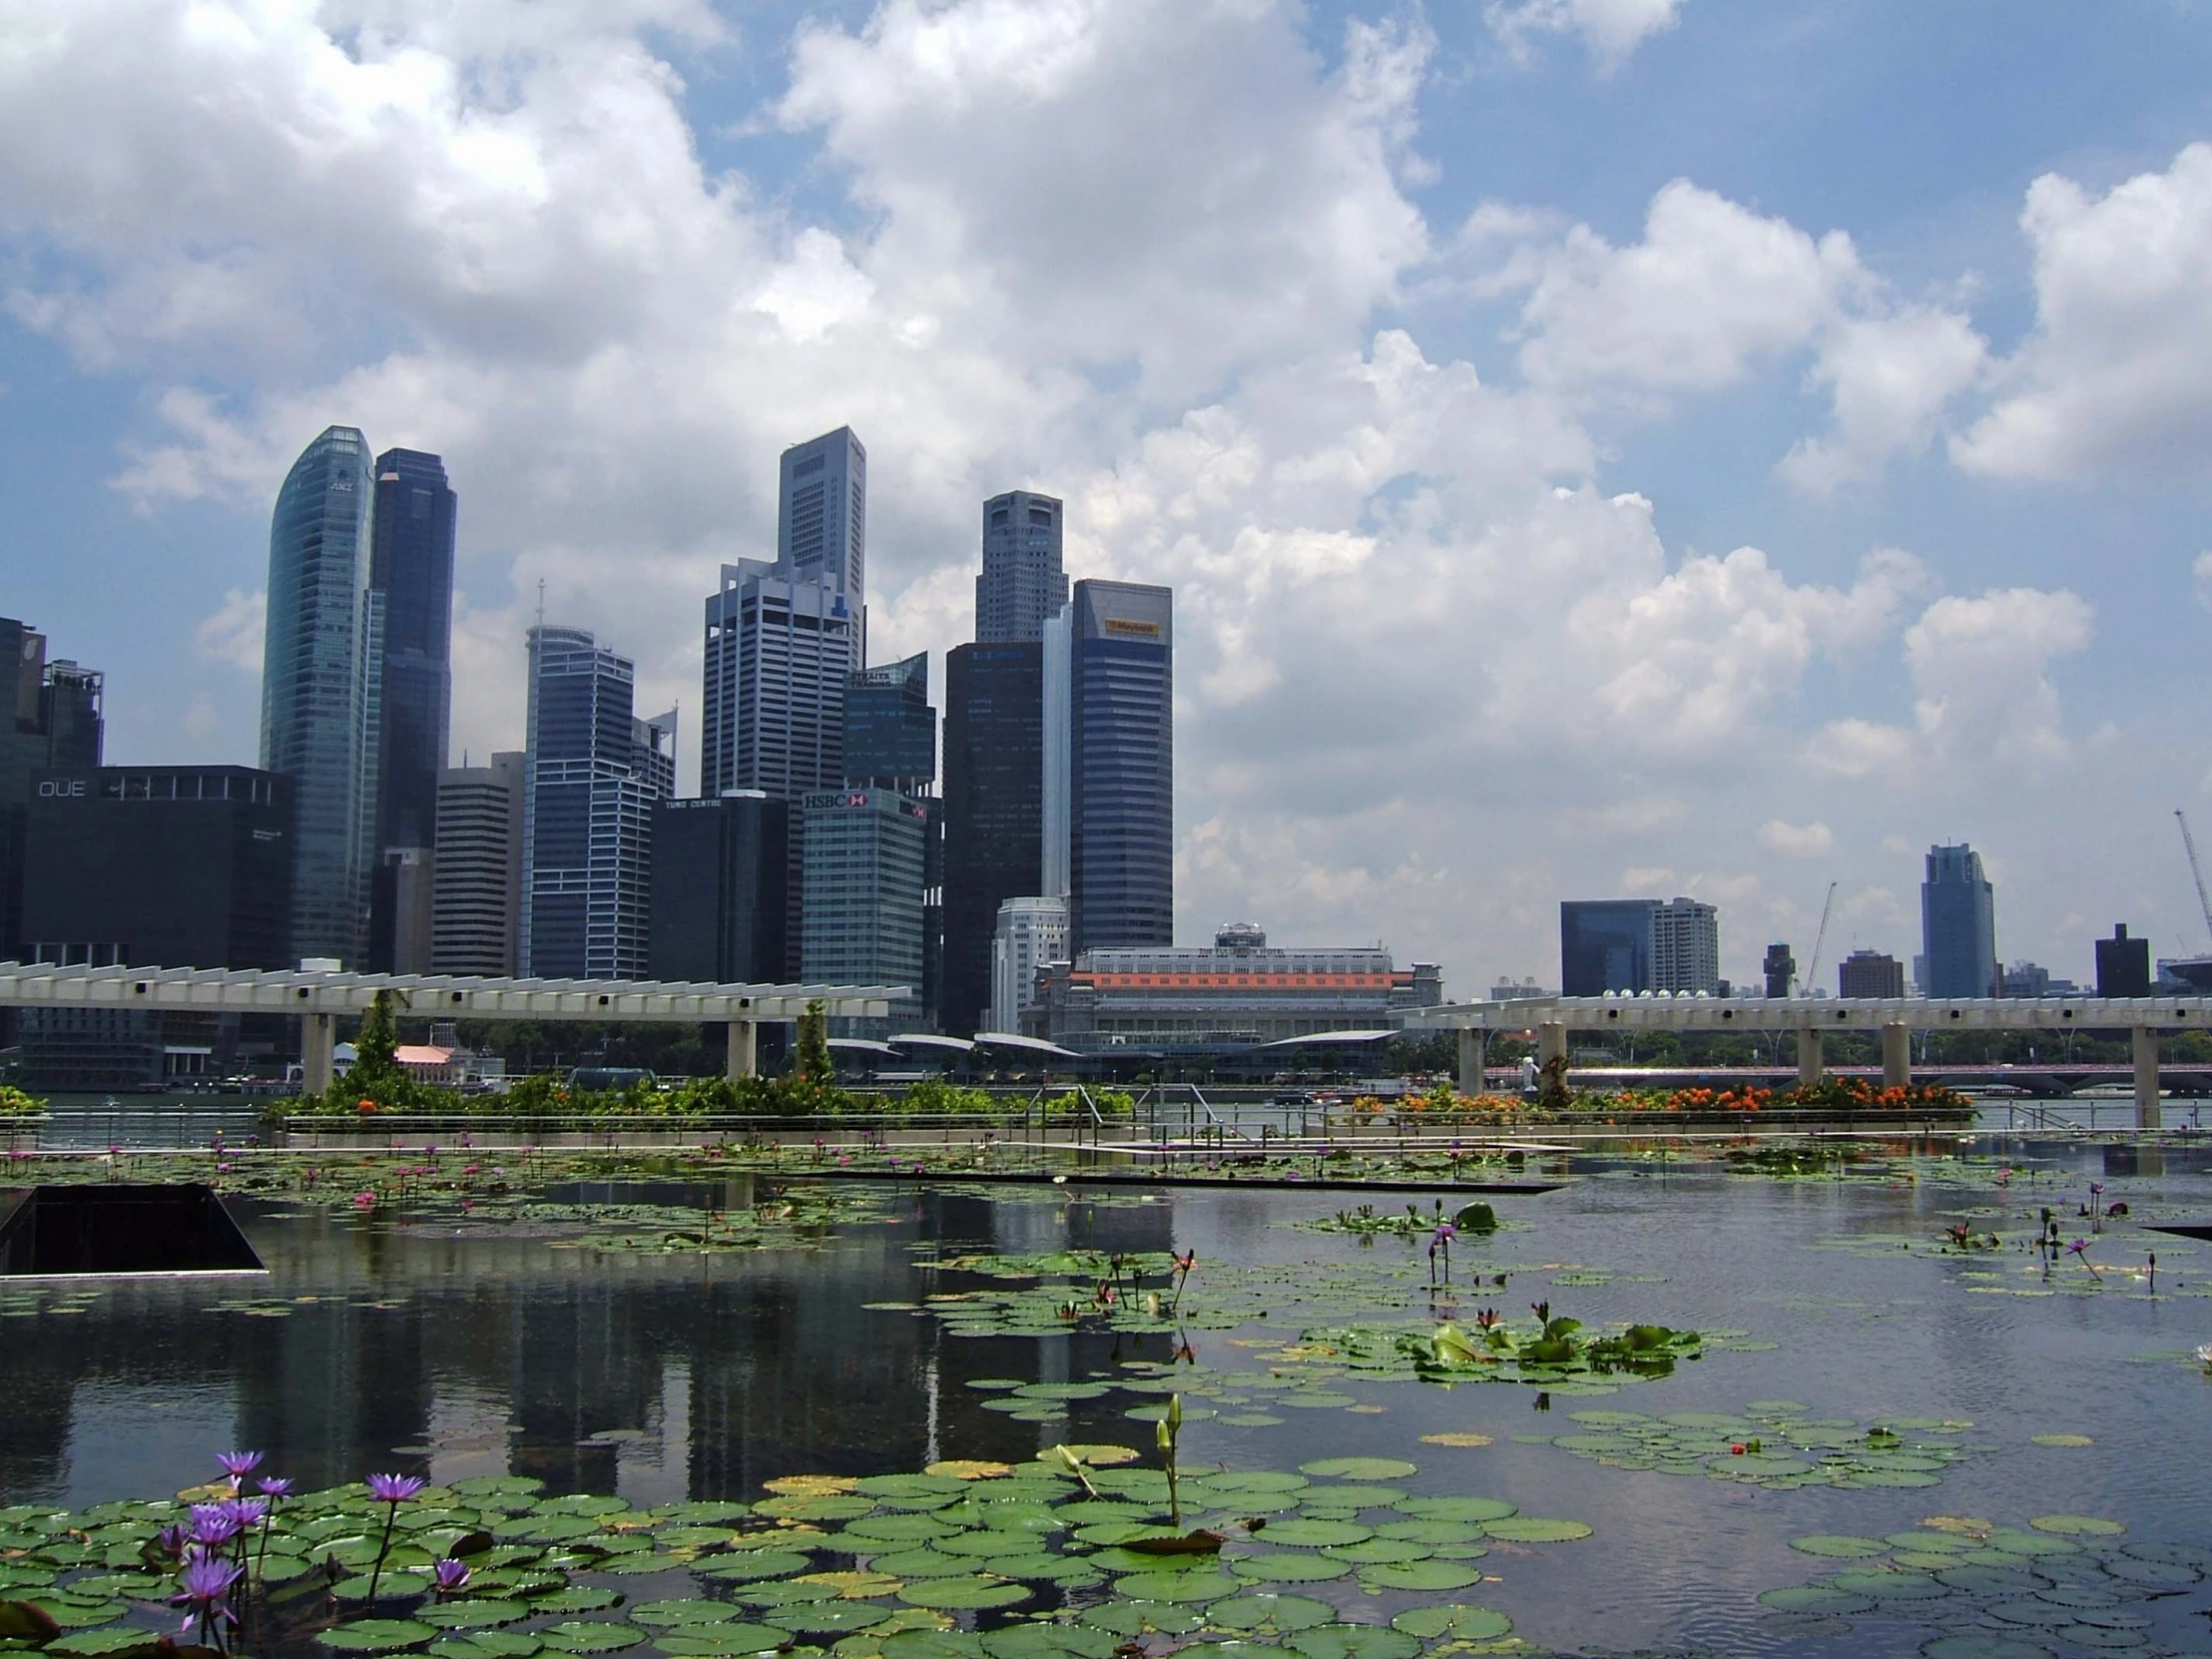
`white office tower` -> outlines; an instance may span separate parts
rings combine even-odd
[[[998,909],[992,948],[992,993],[987,1028],[1000,1033],[1022,1034],[1024,1016],[1035,1002],[1037,969],[1044,964],[1068,959],[1068,907],[1064,896],[1023,896],[1006,899]]]
[[[1716,993],[1719,986],[1717,907],[1680,896],[1655,905],[1652,911],[1652,986],[1660,990]]]

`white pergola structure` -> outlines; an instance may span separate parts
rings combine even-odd
[[[1466,1093],[1480,1093],[1487,1042],[1493,1032],[1534,1032],[1540,1064],[1566,1059],[1569,1031],[1695,1030],[1729,1032],[1795,1032],[1801,1083],[1814,1083],[1823,1075],[1822,1034],[1831,1030],[1880,1030],[1885,1085],[1903,1086],[1911,1081],[1911,1033],[1915,1030],[2128,1030],[2131,1034],[2137,1127],[2159,1126],[2159,1034],[2163,1031],[2212,1028],[2212,997],[1936,999],[1914,998],[1742,998],[1670,993],[1589,997],[1556,997],[1456,1004],[1404,1010],[1405,1028],[1457,1030],[1459,1086]]]
[[[315,1093],[331,1082],[336,1018],[364,1013],[382,990],[395,993],[402,1013],[420,1018],[723,1023],[728,1027],[727,1072],[733,1078],[754,1074],[759,1022],[796,1020],[816,1001],[831,1016],[887,1018],[893,1003],[912,994],[904,985],[751,984],[494,978],[448,975],[398,975],[326,971],[64,966],[0,961],[0,1006],[274,1013],[297,1016],[301,1022],[303,1087]]]

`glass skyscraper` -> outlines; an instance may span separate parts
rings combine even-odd
[[[438,779],[445,762],[450,702],[450,630],[457,502],[438,455],[392,448],[376,458],[370,583],[379,632],[380,729],[375,801],[369,966],[378,971],[422,971],[428,969],[432,865],[425,851],[435,846]]]
[[[292,889],[290,955],[360,963],[365,937],[367,856],[374,830],[381,684],[371,668],[377,659],[380,619],[370,584],[373,481],[365,439],[354,427],[330,426],[305,448],[284,479],[272,517],[260,764],[293,782],[295,862]]]
[[[1074,584],[1068,643],[1068,810],[1071,949],[1173,944],[1172,591],[1166,587],[1088,580]]]
[[[528,777],[525,793],[523,910],[518,951],[524,974],[535,977],[639,979],[647,975],[651,814],[654,804],[672,792],[674,717],[639,722],[633,715],[635,666],[579,629],[539,626],[529,634]]]
[[[866,463],[865,449],[848,426],[785,450],[780,460],[778,566],[797,580],[819,583],[844,596],[855,611],[864,603]]]
[[[1985,878],[1978,854],[1967,843],[1932,846],[1927,855],[1923,891],[1925,969],[1921,993],[1934,998],[1980,998],[2000,995],[1993,915],[1993,888]]]
[[[991,998],[992,945],[998,910],[1005,900],[1039,893],[1042,823],[1043,647],[1034,641],[956,646],[947,656],[944,775],[944,941],[939,993],[940,1024],[948,1032],[965,1035],[979,1028]]]
[[[976,641],[986,643],[1039,640],[1046,625],[1067,604],[1068,586],[1063,570],[1063,503],[1056,497],[1016,490],[984,502],[981,573],[976,578]]]

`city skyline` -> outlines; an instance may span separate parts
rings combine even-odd
[[[2161,718],[2200,670],[2208,320],[2200,275],[2212,235],[2212,148],[2200,97],[2212,23],[2197,7],[1983,9],[1645,0],[1634,6],[1301,7],[764,5],[736,23],[707,0],[674,25],[586,7],[529,30],[499,7],[469,25],[403,0],[361,41],[298,8],[252,12],[231,54],[148,0],[130,58],[83,8],[50,6],[36,57],[6,65],[7,242],[23,276],[0,326],[0,476],[23,549],[5,606],[108,675],[118,764],[253,762],[268,515],[285,464],[330,421],[445,459],[468,501],[453,633],[453,753],[511,748],[523,721],[517,645],[543,578],[554,615],[587,622],[639,661],[647,708],[698,696],[698,611],[722,564],[774,550],[778,453],[848,421],[867,441],[865,602],[877,662],[967,638],[978,503],[1019,490],[1062,501],[1069,571],[1174,587],[1178,614],[1177,937],[1263,911],[1286,938],[1382,935],[1467,984],[1544,967],[1560,895],[1682,891],[1725,910],[1723,976],[1746,981],[1775,937],[1807,948],[1834,880],[1831,944],[1911,951],[1925,847],[1970,839],[2003,892],[2002,949],[2086,981],[2087,942],[2123,916],[2164,955],[2206,944],[2170,811],[2211,812],[2212,740]],[[375,182],[338,208],[330,177]]]

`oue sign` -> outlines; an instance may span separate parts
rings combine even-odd
[[[41,780],[37,787],[39,799],[84,799],[87,794],[86,781],[81,779],[66,779],[62,780]]]

